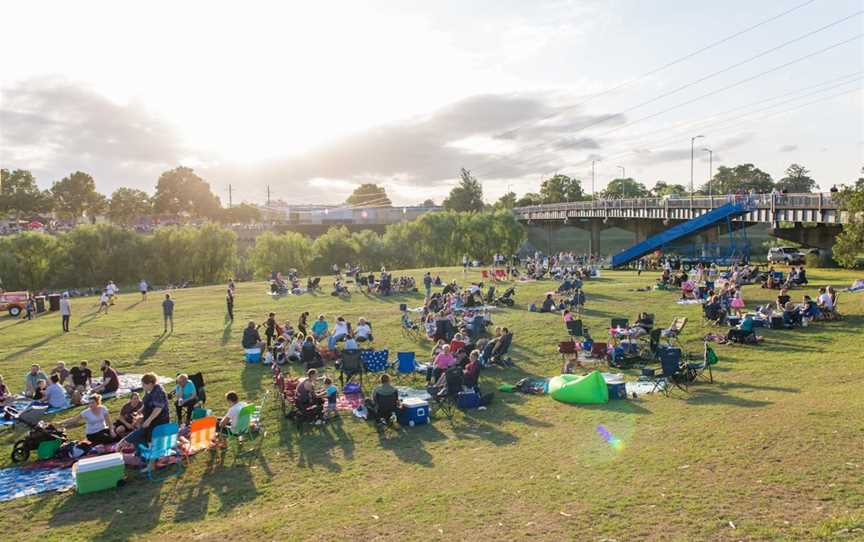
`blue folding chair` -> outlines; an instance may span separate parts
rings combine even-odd
[[[416,356],[415,352],[398,352],[397,355],[397,366],[396,364],[397,373],[402,374],[414,374],[416,367]]]
[[[367,350],[361,351],[361,358],[364,364],[366,372],[382,372],[387,370],[389,366],[388,362],[389,350],[385,349],[379,351]]]
[[[175,423],[161,424],[152,430],[151,442],[149,446],[139,445],[138,450],[141,457],[147,464],[146,474],[149,480],[154,481],[160,481],[178,475],[183,471],[182,456],[178,448],[179,425]],[[166,468],[166,475],[159,478],[154,477],[155,465],[159,458],[177,457],[177,461],[173,462],[176,467],[172,472]]]

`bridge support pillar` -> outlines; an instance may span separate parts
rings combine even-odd
[[[589,229],[590,235],[590,253],[597,256],[600,252],[600,234],[602,227],[601,220],[591,220]]]
[[[800,222],[789,228],[769,228],[769,234],[775,237],[797,243],[811,248],[815,248],[819,249],[820,261],[825,264],[830,262],[835,239],[842,231],[843,225],[823,224],[806,227]]]

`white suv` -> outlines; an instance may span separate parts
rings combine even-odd
[[[804,263],[805,255],[797,249],[790,247],[774,247],[769,250],[767,258],[770,263],[784,263],[788,265],[799,264]]]

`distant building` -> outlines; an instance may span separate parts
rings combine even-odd
[[[269,208],[261,207],[262,217],[264,221],[298,225],[305,224],[390,224],[405,221],[411,221],[429,212],[440,211],[442,207],[405,206],[387,207],[354,207],[334,205],[291,205],[279,203],[271,203]]]

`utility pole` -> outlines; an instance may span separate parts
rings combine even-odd
[[[704,135],[699,135],[691,137],[691,163],[690,182],[690,186],[691,208],[692,206],[692,201],[694,194],[694,144],[695,140],[700,138],[704,138]]]
[[[267,190],[267,197],[266,204],[269,210],[270,204],[270,188],[268,184],[266,188]]]
[[[595,199],[595,165],[597,161],[598,160],[592,160],[592,201],[596,200]]]
[[[710,183],[712,179],[713,175],[713,150],[706,147],[701,150],[709,153],[709,168],[708,183],[709,197],[711,197],[713,189]]]
[[[233,203],[232,196],[232,186],[230,183],[228,187],[229,195],[229,208],[231,208]]]

